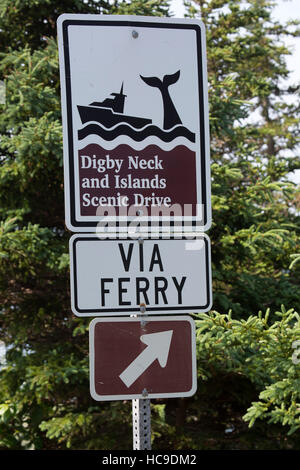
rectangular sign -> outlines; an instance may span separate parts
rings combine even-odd
[[[145,306],[147,311],[153,314],[170,313],[186,313],[206,311],[210,310],[212,299],[211,288],[210,241],[207,235],[203,234],[197,239],[193,241],[179,240],[107,240],[103,240],[92,234],[73,235],[70,240],[71,296],[71,305],[73,313],[78,316],[91,316],[126,315],[141,311],[141,306]]]
[[[90,386],[91,396],[96,400],[117,400],[147,398],[182,397],[191,396],[196,392],[197,384],[195,336],[195,323],[189,316],[171,317],[147,317],[143,318],[132,318],[122,319],[110,318],[94,319],[90,325]]]
[[[150,229],[156,232],[160,223],[188,231],[192,225],[200,231],[208,230],[211,224],[209,134],[205,39],[204,23],[195,19],[156,18],[133,16],[86,15],[64,14],[58,20],[64,151],[66,225],[73,232],[85,232],[100,231],[110,225],[112,231],[126,231],[133,221],[152,223]]]

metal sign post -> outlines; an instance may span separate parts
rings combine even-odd
[[[151,450],[151,410],[150,399],[147,398],[143,399],[132,399],[132,415],[133,437],[133,450]],[[147,317],[145,314],[146,311],[146,307],[143,303],[140,308],[140,312]],[[148,393],[144,390],[145,395]],[[143,322],[144,318],[140,321]]]
[[[151,418],[150,399],[133,399],[132,402],[132,411],[133,433],[133,450],[151,450]]]
[[[192,396],[196,391],[197,383],[195,322],[185,314],[209,311],[212,303],[210,253],[210,240],[204,233],[211,225],[209,126],[205,33],[204,23],[195,19],[163,18],[109,15],[86,15],[62,14],[58,20],[58,35],[61,87],[64,154],[65,220],[68,229],[77,234],[70,238],[71,308],[75,316],[94,317],[90,325],[89,341],[90,351],[90,394],[96,400],[132,400],[133,426],[133,448],[137,450],[151,450],[150,399]],[[195,244],[185,240],[182,236],[196,236]]]

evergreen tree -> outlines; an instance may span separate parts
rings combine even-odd
[[[199,316],[197,322],[199,381],[199,392],[189,400],[154,401],[152,411],[153,447],[175,449],[226,446],[220,436],[220,445],[214,437],[225,434],[221,422],[243,416],[249,407],[246,419],[250,422],[266,417],[283,424],[288,422],[293,433],[292,445],[297,445],[299,397],[296,386],[300,369],[291,365],[292,343],[299,336],[299,323],[291,308],[299,308],[299,264],[295,255],[299,252],[299,194],[287,176],[300,162],[295,148],[299,142],[299,88],[285,85],[284,79],[288,76],[285,60],[288,51],[281,40],[288,34],[298,34],[295,24],[281,25],[271,20],[272,2],[265,0],[200,0],[189,5],[189,15],[201,15],[207,29],[212,172],[213,225],[209,234],[212,241],[214,308],[224,313],[231,309],[233,318],[215,313]],[[168,1],[148,0],[123,1],[43,0],[0,0],[0,78],[6,85],[6,103],[0,105],[0,339],[6,344],[6,356],[0,370],[0,448],[5,449],[128,449],[132,448],[131,425],[131,402],[94,403],[89,394],[88,363],[88,319],[76,318],[70,311],[68,242],[70,236],[64,225],[61,116],[56,31],[56,19],[60,13],[79,13],[168,15]],[[250,434],[245,431],[243,448],[255,447],[264,434],[278,442],[281,438],[281,426]],[[269,307],[269,327],[265,316],[249,316]],[[282,322],[273,323],[278,308],[282,316]],[[217,423],[213,429],[206,425],[213,420]],[[258,403],[258,393],[263,390],[264,394]],[[206,429],[200,428],[203,417]],[[281,310],[281,304],[285,304],[287,312]]]
[[[299,215],[297,203],[298,188],[290,180],[289,174],[299,167],[299,85],[285,85],[289,72],[286,65],[286,56],[291,53],[284,44],[284,37],[299,35],[299,30],[296,23],[291,21],[286,25],[282,25],[272,19],[273,0],[199,0],[188,4],[190,16],[200,15],[206,25],[211,136],[213,219],[213,224],[211,232],[214,270],[214,309],[223,311],[233,307],[234,314],[244,317],[265,307],[278,308],[283,304],[299,309],[299,279],[296,271],[289,270],[292,254],[299,252]]]

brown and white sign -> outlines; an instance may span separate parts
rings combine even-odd
[[[208,114],[205,39],[204,27],[201,21],[193,19],[152,18],[134,16],[82,15],[63,14],[58,20],[64,147],[66,222],[68,229],[77,232],[92,232],[97,228],[100,232],[104,224],[115,223],[115,231],[126,231],[132,221],[150,222],[156,231],[159,223],[166,222],[175,226],[183,224],[187,228],[195,224],[200,231],[206,231],[211,225]]]
[[[92,397],[96,400],[116,400],[144,398],[182,397],[191,396],[196,392],[197,382],[195,340],[195,328],[194,321],[188,316],[155,318],[146,316],[144,320],[140,318],[114,319],[110,318],[94,319],[90,325],[90,389]]]

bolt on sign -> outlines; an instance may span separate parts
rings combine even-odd
[[[195,337],[195,323],[188,315],[179,317],[167,317],[123,318],[104,318],[91,320],[90,329],[90,388],[91,396],[96,400],[121,400],[126,399],[184,397],[193,395],[196,391],[197,383]]]
[[[134,222],[149,224],[156,233],[160,223],[190,230],[192,225],[201,232],[207,230],[211,223],[208,111],[204,26],[200,20],[125,16],[63,14],[58,20],[64,147],[66,226],[73,232],[86,232],[101,231],[110,224],[114,232],[128,231],[128,226]]]
[[[128,315],[134,313],[140,313],[142,304],[146,306],[146,310],[152,314],[173,313],[189,313],[209,310],[212,303],[210,261],[210,242],[208,236],[203,234],[195,241],[177,240],[117,240],[101,239],[95,235],[89,234],[73,235],[70,240],[71,296],[71,305],[73,313],[78,316],[87,316]]]

